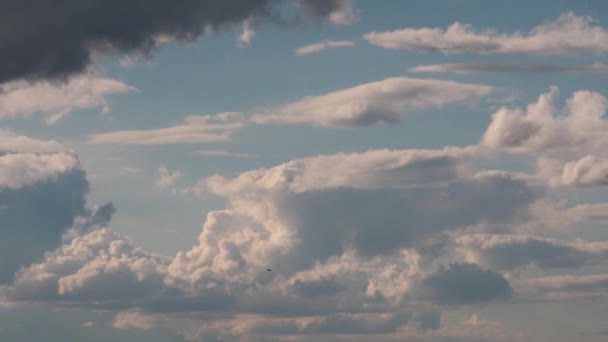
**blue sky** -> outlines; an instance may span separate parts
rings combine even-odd
[[[10,24],[0,30],[0,45],[7,53],[0,68],[0,233],[4,234],[0,267],[0,338],[10,340],[147,341],[603,341],[607,335],[602,318],[608,314],[608,248],[606,187],[608,175],[607,99],[608,6],[603,1],[362,1],[334,0],[236,1],[193,0],[181,5],[159,0],[143,8],[135,2],[41,7],[33,12],[11,0]],[[40,23],[34,30],[21,23],[31,16]]]

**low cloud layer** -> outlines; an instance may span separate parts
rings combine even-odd
[[[591,17],[579,16],[573,13],[565,13],[555,20],[535,27],[526,33],[501,33],[493,29],[479,30],[468,24],[457,22],[446,28],[407,28],[393,31],[369,33],[363,36],[369,43],[388,49],[413,50],[428,52],[438,51],[447,54],[463,54],[467,53],[486,54],[554,55],[562,55],[588,53],[600,54],[608,51],[608,31],[594,22]]]
[[[558,268],[579,268],[586,265],[602,263],[608,261],[608,243],[579,241],[566,243],[551,239],[522,235],[494,235],[475,234],[460,236],[457,241],[461,247],[466,259],[493,269],[504,270],[513,270],[517,268],[528,266],[534,266],[545,269]]]

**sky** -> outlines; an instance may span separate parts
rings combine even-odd
[[[0,4],[0,268],[0,341],[218,341],[259,342],[298,341],[469,341],[605,342],[608,311],[608,84],[608,3],[598,0],[478,1],[255,0],[39,1],[2,0]]]

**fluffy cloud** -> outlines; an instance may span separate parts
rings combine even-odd
[[[440,108],[449,103],[461,103],[477,99],[490,94],[494,88],[489,86],[428,79],[415,79],[400,77],[402,78],[391,78],[329,93],[324,95],[308,97],[286,105],[270,109],[253,117],[253,121],[259,123],[308,124],[323,126],[366,126],[381,123],[395,123],[400,121],[409,111],[426,108]]]
[[[0,155],[0,282],[4,283],[10,280],[18,269],[42,258],[44,252],[52,250],[61,244],[62,237],[74,224],[79,223],[77,229],[86,229],[105,223],[112,213],[106,205],[94,214],[86,205],[86,197],[89,187],[85,174],[74,155],[62,153],[41,154],[23,153]]]
[[[116,300],[123,301],[145,296],[157,291],[163,287],[164,272],[168,260],[166,258],[149,255],[136,248],[127,240],[104,228],[86,235],[77,237],[68,244],[46,255],[44,260],[18,272],[15,276],[13,287],[8,290],[8,296],[13,299],[41,300],[84,301],[88,303]]]
[[[116,80],[88,75],[70,78],[64,83],[42,81],[33,83],[22,81],[11,82],[0,85],[0,119],[19,117],[26,117],[38,113],[46,114],[46,123],[55,123],[74,110],[96,108],[100,108],[103,113],[109,111],[109,104],[107,97],[111,95],[128,93],[136,89]]]
[[[470,53],[489,54],[527,54],[554,55],[586,53],[605,53],[608,49],[608,30],[594,24],[590,17],[578,16],[572,13],[565,13],[552,22],[537,26],[525,34],[519,33],[500,33],[495,30],[476,30],[473,26],[457,22],[444,29],[440,28],[408,28],[385,32],[370,32],[363,37],[372,44],[388,49],[399,49],[425,51],[438,51],[448,54]]]
[[[532,265],[542,268],[576,268],[589,264],[597,264],[608,260],[608,243],[578,241],[570,243],[566,243],[551,239],[535,237],[526,235],[499,235],[474,234],[458,237],[457,242],[468,261],[474,262],[493,269],[512,270],[521,267]]]
[[[314,0],[285,0],[281,1],[261,0],[189,0],[178,4],[165,0],[156,0],[143,3],[114,0],[99,2],[89,0],[51,5],[42,2],[31,6],[17,0],[11,0],[5,5],[12,9],[5,19],[6,25],[0,29],[0,49],[4,52],[0,58],[0,83],[15,79],[57,79],[86,70],[91,63],[94,55],[120,53],[149,55],[165,40],[191,41],[207,32],[240,25],[245,20],[285,19],[282,10],[285,4],[295,4],[303,10],[295,12],[297,17],[303,16],[317,20],[326,20],[340,25],[355,19],[349,0],[318,1]],[[31,22],[37,22],[33,28]]]
[[[352,41],[334,41],[330,40],[322,42],[303,46],[295,50],[295,54],[300,56],[318,53],[325,50],[334,48],[345,47],[352,47],[356,44]]]
[[[233,133],[241,129],[243,125],[240,113],[230,112],[211,115],[189,116],[185,118],[183,124],[165,128],[148,130],[140,130],[118,131],[92,135],[89,139],[89,143],[96,144],[139,145],[187,144],[226,141],[230,140]]]
[[[600,94],[590,91],[576,91],[567,102],[563,111],[556,108],[555,103],[559,93],[555,86],[549,92],[540,96],[536,102],[529,105],[525,110],[502,107],[492,117],[492,121],[482,138],[482,145],[498,150],[516,154],[529,155],[537,158],[538,175],[554,186],[602,186],[607,184],[608,172],[608,157],[606,153],[608,141],[604,133],[608,126],[608,122],[604,117],[608,104],[608,100]]]
[[[578,72],[586,72],[603,73],[608,72],[608,65],[599,63],[588,65],[566,65],[544,64],[513,64],[485,63],[476,62],[472,63],[435,64],[431,65],[420,65],[409,69],[410,72],[425,73],[445,73],[449,72],[465,74],[479,72],[506,72],[511,73],[515,72],[532,73]]]

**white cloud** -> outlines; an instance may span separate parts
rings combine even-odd
[[[270,108],[265,112],[255,115],[252,120],[257,123],[270,124],[274,123],[285,124],[311,124],[321,126],[366,126],[381,123],[397,123],[411,111],[426,108],[440,108],[450,103],[464,103],[489,95],[494,89],[489,86],[428,79],[415,79],[400,77],[402,78],[391,78],[376,82],[369,83],[319,96],[306,97],[298,101],[282,106]]]
[[[603,73],[608,72],[608,64],[597,63],[588,65],[568,65],[546,64],[516,64],[494,63],[485,63],[475,62],[473,63],[435,64],[427,65],[420,65],[409,69],[410,72],[425,73],[445,73],[450,72],[464,74],[479,72],[504,72],[511,73],[515,72],[532,73],[546,73],[569,72],[586,72]]]
[[[241,129],[243,126],[240,113],[229,112],[212,115],[192,116],[185,117],[183,124],[165,128],[148,130],[137,130],[119,131],[96,134],[92,135],[89,139],[89,143],[96,144],[138,145],[190,144],[229,141],[233,133]]]
[[[19,271],[15,276],[14,286],[7,290],[9,297],[17,299],[41,299],[53,301],[58,300],[88,302],[118,300],[126,301],[145,296],[163,287],[164,270],[169,259],[148,254],[136,248],[127,240],[106,229],[102,229],[86,235],[77,237],[70,243],[46,255],[44,260]]]
[[[252,41],[256,34],[256,32],[253,26],[253,23],[251,19],[248,19],[242,22],[242,31],[237,41],[237,45],[240,47],[246,47],[250,45]]]
[[[255,154],[245,153],[232,152],[224,150],[219,150],[201,149],[203,150],[198,150],[194,152],[195,154],[203,156],[212,157],[217,157],[238,158],[255,158],[256,156]]]
[[[303,46],[295,50],[295,54],[300,56],[318,53],[324,50],[335,48],[344,47],[352,47],[356,44],[352,41],[336,41],[330,40],[322,42]]]
[[[162,189],[173,187],[178,179],[182,177],[181,171],[179,170],[172,171],[161,165],[157,171],[157,175],[156,186]]]
[[[66,152],[68,149],[56,141],[52,140],[48,141],[43,141],[26,136],[17,134],[6,130],[0,129],[0,152],[9,152],[38,153],[61,152]]]
[[[608,120],[604,119],[608,105],[608,100],[599,93],[585,90],[577,91],[567,100],[565,108],[560,110],[554,106],[560,91],[553,86],[549,92],[540,96],[536,102],[529,105],[525,110],[502,107],[492,116],[492,121],[483,136],[481,144],[492,149],[516,154],[529,155],[537,159],[538,176],[554,186],[603,186],[608,184],[608,137],[605,133],[608,128]]]
[[[46,122],[50,124],[55,123],[70,113],[75,110],[98,108],[104,113],[109,111],[109,105],[108,96],[136,91],[136,89],[126,84],[116,80],[89,75],[69,78],[66,83],[58,83],[43,81],[31,83],[20,81],[11,82],[0,85],[0,119],[4,119],[20,117],[27,117],[38,113],[46,115]]]
[[[372,44],[388,49],[400,49],[424,51],[438,51],[448,54],[468,53],[491,54],[529,54],[552,55],[587,53],[605,53],[608,49],[608,30],[596,25],[590,17],[578,16],[572,13],[565,13],[552,22],[542,24],[525,33],[501,33],[491,29],[483,30],[476,30],[473,26],[457,22],[446,28],[407,28],[393,31],[381,32],[370,32],[363,37]]]
[[[0,188],[6,188],[13,189],[31,185],[38,182],[53,181],[62,175],[70,172],[77,168],[79,164],[78,160],[73,154],[59,153],[45,154],[23,153],[14,154],[13,152],[8,154],[0,155]]]

